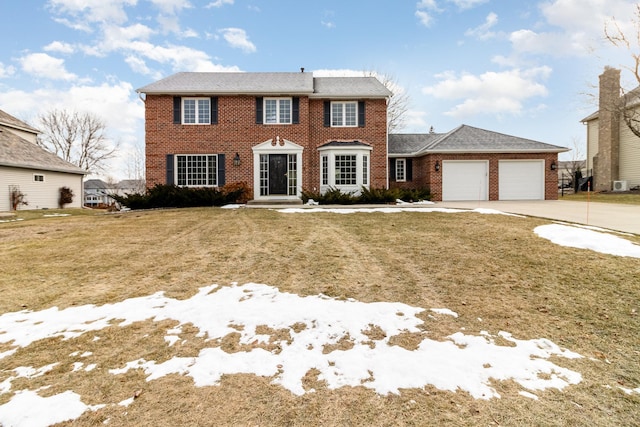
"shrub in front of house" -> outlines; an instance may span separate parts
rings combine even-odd
[[[425,201],[431,199],[431,194],[429,188],[407,189],[395,188],[391,189],[377,188],[362,188],[358,195],[352,192],[343,192],[336,188],[331,187],[324,193],[314,192],[306,190],[302,190],[302,199],[305,204],[311,199],[323,205],[336,204],[344,205],[359,204],[385,204],[394,203],[398,200],[409,202]]]
[[[158,184],[142,193],[133,193],[122,196],[118,195],[110,196],[121,205],[134,210],[143,209],[166,208],[202,207],[211,206],[221,206],[232,203],[242,203],[248,199],[248,186],[244,183],[234,183],[219,187],[181,187],[173,185],[168,185]]]

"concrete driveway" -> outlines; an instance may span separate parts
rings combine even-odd
[[[548,200],[546,201],[502,201],[436,202],[436,207],[443,207],[465,209],[473,209],[480,208],[493,209],[505,212],[587,225],[593,226],[640,235],[640,205],[630,205],[592,202],[582,202],[557,200],[553,201]]]

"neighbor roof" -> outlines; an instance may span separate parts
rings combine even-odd
[[[389,135],[389,155],[399,155],[403,154],[415,156],[431,153],[507,153],[530,152],[566,152],[567,148],[532,140],[490,131],[466,125],[462,125],[446,134],[437,134]]]
[[[311,97],[352,98],[382,98],[391,96],[391,92],[374,77],[336,77],[314,78],[312,73],[298,72],[251,73],[191,72],[180,72],[135,90],[139,93],[175,95],[195,95],[199,94],[230,95],[240,94],[251,95],[307,95]]]
[[[0,126],[4,125],[5,126],[37,134],[39,131],[28,124],[14,117],[0,109]]]
[[[0,127],[0,166],[4,166],[51,171],[63,172],[77,174],[86,174],[86,171],[62,159],[56,155],[47,151],[35,144],[22,138],[16,134]]]

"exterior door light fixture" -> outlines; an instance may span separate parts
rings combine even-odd
[[[241,160],[238,152],[236,152],[235,157],[234,155],[233,162],[234,166],[239,166],[241,164]]]
[[[554,171],[558,168],[557,167],[555,160],[551,162],[550,168],[553,172]]]
[[[438,172],[440,171],[440,162],[437,160],[436,159],[435,166],[435,171]]]

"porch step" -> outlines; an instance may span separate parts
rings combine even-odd
[[[299,206],[303,204],[301,199],[294,199],[296,200],[288,199],[272,199],[270,200],[251,200],[247,202],[247,206],[268,206],[272,205],[277,206]]]

